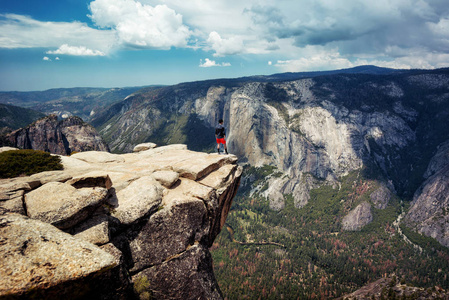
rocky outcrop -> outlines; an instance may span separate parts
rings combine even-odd
[[[0,298],[13,299],[20,297],[42,299],[79,299],[90,296],[99,299],[114,297],[113,290],[113,285],[122,283],[114,279],[114,275],[118,270],[118,261],[111,255],[90,243],[72,236],[47,223],[32,219],[25,216],[0,210],[0,252],[2,256],[0,272]],[[104,283],[110,279],[109,287]]]
[[[11,144],[18,148],[40,150],[56,154],[65,155],[69,155],[73,152],[77,152],[94,150],[99,151],[109,151],[108,146],[98,134],[94,128],[77,117],[69,117],[60,121],[56,115],[51,115],[38,120],[25,128],[19,129],[10,133],[7,137]]]
[[[395,275],[392,276],[384,277],[366,285],[354,292],[343,296],[337,299],[353,300],[376,299],[386,299],[390,298],[403,299],[425,299],[429,300],[434,299],[449,299],[449,291],[445,290],[438,286],[427,288],[417,287],[399,282]]]
[[[377,189],[370,194],[370,199],[372,203],[373,203],[375,208],[380,209],[385,209],[387,206],[392,196],[392,194],[390,190],[384,185],[380,185]]]
[[[165,299],[222,299],[221,293],[213,273],[211,256],[208,249],[223,226],[239,184],[242,168],[236,165],[237,156],[200,153],[187,150],[186,145],[172,145],[129,154],[98,156],[99,152],[94,151],[77,153],[69,157],[60,156],[65,170],[48,172],[0,181],[0,255],[4,258],[0,270],[0,297],[25,297],[77,299],[91,297],[101,299],[131,299],[135,297]],[[14,203],[17,209],[5,209],[5,203]]]
[[[358,231],[363,227],[371,222],[373,218],[371,211],[371,205],[367,202],[363,202],[357,206],[352,210],[343,218],[342,223],[342,229],[348,231]]]
[[[449,164],[446,163],[436,164],[435,161],[442,157],[447,156],[447,147],[442,147],[431,162],[426,174],[433,174],[422,185],[415,194],[410,208],[404,220],[406,224],[421,233],[434,238],[444,246],[449,247]]]
[[[439,172],[443,169],[449,165],[449,140],[448,140],[437,147],[437,149],[436,153],[432,158],[429,163],[427,168],[426,171],[423,176],[427,179],[431,176]]]

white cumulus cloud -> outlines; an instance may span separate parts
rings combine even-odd
[[[103,56],[107,55],[102,51],[89,49],[83,46],[70,46],[66,44],[62,44],[57,50],[52,51],[48,51],[45,53],[50,54],[70,55],[77,56]],[[59,60],[58,56],[56,59]]]
[[[172,9],[165,5],[150,6],[134,0],[94,0],[89,6],[91,13],[90,17],[97,26],[104,28],[108,28],[115,31],[118,37],[120,42],[132,47],[141,48],[147,48],[168,49],[172,47],[185,47],[191,35],[189,28],[183,24],[183,17]]]
[[[43,58],[44,61],[51,61],[51,59],[49,57],[45,56]]]
[[[0,48],[42,48],[67,54],[76,50],[61,49],[61,44],[70,47],[86,47],[77,51],[86,55],[108,55],[116,49],[169,49],[173,47],[199,49],[209,53],[215,57],[223,57],[229,55],[245,55],[245,59],[255,56],[263,56],[281,70],[294,71],[351,67],[364,62],[387,66],[416,67],[449,67],[447,56],[449,45],[449,7],[445,0],[388,0],[370,1],[352,0],[342,1],[320,0],[285,0],[281,1],[269,0],[189,0],[91,0],[88,7],[93,26],[78,21],[66,22],[39,21],[27,16],[15,14],[0,14]],[[208,60],[200,63],[206,66],[212,63]]]
[[[214,31],[209,34],[207,41],[210,45],[211,49],[215,51],[214,56],[221,56],[232,55],[237,54],[243,51],[244,47],[243,42],[241,38],[237,36],[233,36],[229,38],[223,38],[216,32]]]
[[[54,48],[64,44],[81,45],[91,49],[97,49],[104,52],[108,52],[114,43],[116,38],[114,33],[108,30],[100,30],[88,27],[86,24],[79,22],[45,22],[39,21],[27,16],[12,14],[0,14],[0,48],[7,48],[11,49],[18,48],[32,48],[39,47]]]
[[[200,61],[199,67],[228,67],[232,65],[228,62],[218,63],[216,63],[216,61],[211,60],[207,58],[205,58],[204,63],[202,59]]]

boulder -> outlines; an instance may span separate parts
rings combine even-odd
[[[128,225],[143,217],[148,215],[157,209],[162,200],[162,186],[156,180],[151,177],[142,177],[134,181],[127,187],[116,194],[117,203],[112,215],[119,220],[123,224]]]
[[[102,245],[108,243],[110,239],[109,232],[109,228],[108,219],[107,215],[99,215],[88,219],[87,221],[75,226],[72,230],[74,236],[97,245]]]
[[[99,297],[104,290],[101,286],[101,280],[110,276],[108,270],[115,268],[117,264],[113,256],[93,245],[59,230],[52,225],[17,214],[0,211],[0,254],[1,258],[0,279],[0,298],[8,297],[15,298],[20,296],[25,299],[48,299],[81,298],[87,295]]]
[[[234,155],[209,155],[195,156],[195,164],[191,164],[191,160],[194,153],[185,153],[181,156],[172,164],[173,170],[179,173],[181,177],[189,178],[190,179],[195,180],[199,179],[208,174],[218,169],[222,166],[226,164],[233,163],[237,161],[237,157]]]
[[[30,177],[33,179],[40,181],[42,185],[47,183],[50,182],[65,182],[72,178],[72,175],[71,175],[66,172],[62,170],[60,171],[47,171],[31,175]]]
[[[81,152],[71,155],[71,158],[75,158],[82,161],[90,163],[121,163],[125,161],[124,158],[117,154],[112,154],[107,152],[99,151],[89,151],[85,152]]]
[[[14,147],[4,146],[5,147],[0,147],[0,153],[3,152],[14,150],[19,150],[19,149]]]
[[[6,194],[14,192],[20,190],[28,191],[37,187],[41,185],[41,184],[40,180],[37,180],[31,177],[27,176],[28,177],[18,177],[10,179],[0,179],[0,194]]]
[[[11,212],[13,212],[25,215],[26,214],[25,212],[23,200],[24,191],[23,190],[19,190],[14,193],[14,196],[10,194],[10,198],[8,200],[0,201],[0,208],[3,208]]]
[[[169,188],[173,186],[178,180],[180,175],[176,172],[167,170],[160,170],[162,171],[157,171],[152,174],[151,176],[156,180],[161,183],[164,187]]]
[[[66,229],[71,227],[87,218],[96,208],[106,201],[107,190],[101,187],[77,189],[70,185],[65,183],[55,182],[50,182],[37,189],[32,191],[25,195],[25,201],[27,209],[27,213],[30,218],[37,219],[51,224],[61,229]]]
[[[157,145],[153,143],[141,143],[143,144],[139,144],[134,147],[133,152],[137,152],[144,151],[157,147]]]

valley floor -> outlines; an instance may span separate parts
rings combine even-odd
[[[224,295],[228,299],[330,299],[349,294],[368,284],[382,278],[395,274],[398,283],[424,288],[449,289],[449,249],[440,245],[434,240],[415,233],[403,226],[398,227],[403,207],[399,198],[394,198],[385,210],[373,209],[373,222],[356,232],[342,231],[340,224],[345,211],[345,200],[349,199],[353,189],[351,185],[355,178],[350,175],[342,181],[341,188],[322,187],[312,191],[309,203],[301,208],[294,207],[292,196],[286,195],[284,209],[277,211],[270,210],[268,200],[256,193],[250,196],[250,186],[241,186],[227,220],[228,227],[233,231],[223,229],[212,247],[215,274]],[[362,193],[352,200],[359,201],[366,196]],[[360,185],[367,179],[360,179]]]

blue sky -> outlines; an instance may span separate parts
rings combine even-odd
[[[167,84],[215,78],[224,78],[279,73],[339,69],[368,64],[394,68],[420,68],[429,69],[449,66],[449,2],[445,0],[338,0],[173,0],[1,0],[0,5],[0,91],[26,91],[65,87],[116,87]]]

